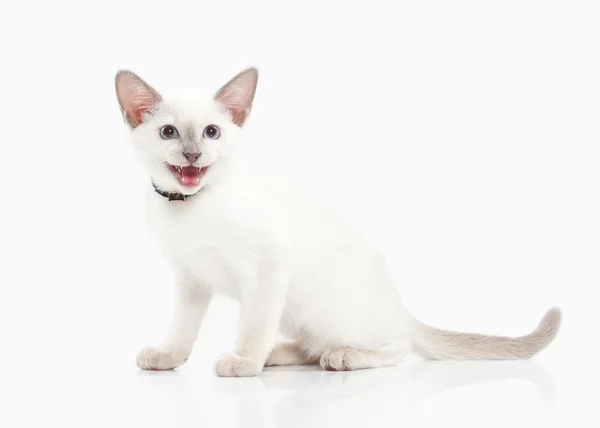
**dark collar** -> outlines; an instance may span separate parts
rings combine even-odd
[[[152,180],[152,185],[156,193],[168,199],[168,201],[184,201],[188,199],[190,197],[195,195],[196,194],[189,195],[185,195],[181,193],[177,192],[170,192],[164,191],[158,188]]]

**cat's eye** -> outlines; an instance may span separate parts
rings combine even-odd
[[[215,125],[209,125],[204,129],[203,133],[203,137],[209,139],[215,140],[219,138],[220,136],[220,128]]]
[[[176,139],[180,136],[176,128],[172,125],[164,125],[160,130],[160,135],[162,139],[167,140]]]

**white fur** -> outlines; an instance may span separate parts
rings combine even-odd
[[[416,322],[403,306],[382,256],[360,235],[325,207],[286,185],[262,175],[237,155],[243,136],[242,128],[231,121],[249,114],[256,83],[256,73],[252,69],[239,75],[218,93],[228,97],[206,98],[185,97],[160,98],[150,110],[144,112],[143,124],[130,124],[132,142],[136,155],[157,186],[164,190],[194,195],[184,201],[169,201],[148,188],[147,209],[150,226],[175,269],[181,297],[169,335],[160,346],[143,350],[138,357],[138,365],[144,369],[172,369],[183,363],[188,357],[212,293],[224,293],[239,301],[241,308],[238,338],[233,353],[220,358],[214,367],[219,376],[250,376],[258,374],[264,365],[320,363],[325,369],[348,370],[397,364],[411,348],[430,358],[522,358],[518,342],[510,354],[477,352],[477,343],[451,332],[444,332],[439,350],[434,342],[440,331]],[[195,166],[211,166],[197,189],[183,188],[164,164],[185,165],[184,150],[202,153]],[[117,76],[117,85],[130,85],[121,94],[136,94],[131,85],[148,86],[142,80],[131,79],[132,73],[124,72]],[[180,130],[181,139],[165,141],[159,137],[158,128],[170,123]],[[557,311],[542,346],[528,346],[526,351],[538,351],[555,336],[560,319]],[[222,130],[221,138],[213,141],[202,138],[202,131],[208,124],[217,124]],[[269,358],[278,331],[296,342],[278,345]],[[123,111],[135,109],[135,100],[119,95]],[[471,339],[483,336],[468,335]]]

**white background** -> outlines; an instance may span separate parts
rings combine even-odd
[[[2,365],[0,426],[42,426],[54,422],[66,427],[254,426],[258,427],[393,426],[597,426],[599,326],[598,303],[600,240],[600,15],[596,1],[461,1],[277,2],[244,1],[72,2],[58,1],[3,3],[1,14],[1,178],[0,361]],[[134,358],[140,347],[159,341],[167,325],[171,293],[170,274],[145,226],[142,199],[149,179],[134,161],[114,95],[113,78],[119,67],[132,69],[161,91],[216,88],[250,64],[260,68],[259,90],[248,129],[247,155],[261,168],[307,188],[368,234],[388,258],[408,308],[422,320],[440,327],[496,334],[518,335],[530,332],[548,307],[558,304],[564,311],[564,325],[555,343],[529,363],[425,363],[414,357],[399,367],[350,373],[324,373],[312,368],[271,370],[254,379],[219,379],[210,371],[213,358],[233,344],[237,312],[234,302],[219,300],[213,304],[189,363],[176,373],[138,373]]]

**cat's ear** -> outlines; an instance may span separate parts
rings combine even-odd
[[[133,129],[142,123],[143,114],[157,104],[162,99],[159,93],[138,76],[134,73],[126,70],[122,70],[117,73],[115,80],[116,93],[124,118]]]
[[[241,127],[247,118],[251,110],[256,90],[258,78],[258,71],[254,68],[248,68],[235,76],[219,90],[215,96],[215,100],[224,106],[231,115],[233,122],[237,125]]]

